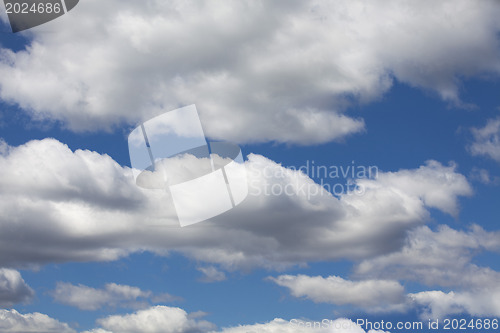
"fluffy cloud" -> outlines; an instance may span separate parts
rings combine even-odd
[[[148,0],[139,2],[118,0],[107,1],[88,0],[79,4],[71,13],[26,33],[32,40],[27,48],[18,52],[2,49],[0,53],[0,97],[23,108],[35,118],[60,120],[73,130],[92,130],[135,121],[182,105],[197,104],[206,130],[209,136],[243,142],[272,140],[308,144],[335,140],[364,129],[364,121],[347,116],[345,111],[352,101],[364,103],[380,97],[391,88],[393,77],[414,86],[435,91],[446,100],[459,103],[458,79],[485,73],[498,73],[500,68],[498,41],[500,6],[495,0],[482,1],[479,6],[475,0],[421,1],[385,1],[383,5],[367,1],[289,1],[285,4],[276,2],[233,1],[213,2]]]
[[[342,258],[361,259],[398,250],[405,238],[407,230],[425,222],[428,217],[428,205],[448,212],[455,207],[459,196],[469,194],[470,187],[465,178],[456,172],[454,166],[443,166],[434,162],[415,170],[405,170],[387,174],[379,173],[380,180],[360,180],[359,185],[365,187],[362,194],[345,194],[337,198],[328,193],[301,172],[287,169],[261,156],[250,154],[246,163],[250,193],[245,202],[234,209],[214,219],[186,228],[180,228],[171,199],[165,191],[142,190],[133,184],[131,170],[120,166],[108,156],[81,150],[73,151],[53,138],[40,141],[33,141],[18,147],[9,147],[7,152],[0,156],[0,261],[1,265],[21,265],[63,261],[114,260],[134,251],[148,250],[163,254],[175,250],[201,261],[220,265],[227,269],[262,266],[274,269],[310,261],[331,260]],[[408,182],[412,174],[422,182]],[[269,190],[274,188],[284,191],[273,195]]]
[[[144,333],[194,333],[198,332],[203,333],[214,328],[214,325],[206,321],[193,318],[182,309],[178,308],[162,306],[157,306],[147,309],[138,311],[134,313],[121,316],[119,315],[110,316],[97,321],[102,328],[100,328],[86,333],[103,333],[107,332],[114,333],[135,333],[139,332]]]
[[[68,148],[57,141],[49,139],[41,141],[35,141],[11,150],[5,155],[0,156],[0,167],[2,171],[0,182],[1,211],[0,216],[1,241],[0,261],[1,265],[29,263],[42,263],[47,261],[82,260],[113,260],[127,252],[113,245],[109,242],[124,230],[119,221],[137,209],[143,198],[124,176],[124,170],[108,156],[86,151],[71,152]],[[23,242],[18,238],[23,236]]]
[[[343,333],[366,333],[360,326],[348,319],[338,319],[320,323],[295,319],[288,321],[278,318],[266,323],[262,323],[229,327],[217,331],[214,324],[200,319],[198,313],[189,314],[182,309],[174,307],[156,306],[129,314],[121,315],[115,315],[104,318],[98,319],[97,323],[100,327],[81,333],[195,333],[199,332],[222,333],[244,333],[248,332],[271,333],[311,333],[315,332],[324,333],[332,332]],[[32,332],[47,333],[76,333],[76,331],[70,328],[66,323],[62,323],[41,313],[21,314],[14,310],[0,310],[0,328],[1,332],[18,333]],[[368,333],[384,333],[383,331],[369,330]],[[322,326],[313,326],[318,324]]]
[[[417,310],[422,318],[441,318],[452,315],[463,314],[479,317],[500,316],[500,273],[488,267],[482,267],[473,263],[473,257],[484,251],[500,252],[500,232],[488,232],[476,225],[471,226],[469,231],[458,231],[441,224],[436,232],[425,226],[418,227],[408,233],[406,243],[399,251],[365,260],[358,264],[355,270],[356,281],[346,280],[336,276],[327,277],[299,275],[298,276],[284,275],[270,279],[279,285],[289,288],[292,295],[296,297],[304,297],[316,302],[340,305],[350,304],[369,312],[386,311],[405,311],[412,308]],[[414,281],[429,286],[435,286],[456,289],[447,293],[440,290],[431,290],[405,294],[404,289],[397,280]]]
[[[378,176],[376,182],[372,180],[361,180],[359,184],[367,188],[376,183],[374,186],[404,189],[405,193],[410,196],[420,198],[424,202],[426,206],[435,208],[455,216],[458,212],[457,201],[455,197],[449,195],[449,193],[455,193],[459,192],[464,195],[472,195],[472,189],[467,185],[463,175],[454,173],[456,166],[452,164],[446,168],[436,161],[428,161],[426,165],[414,170],[403,170],[393,173],[394,172],[383,173]],[[440,181],[435,177],[441,177],[443,181]]]
[[[380,278],[393,278],[417,281],[430,286],[438,285],[445,287],[492,288],[500,283],[500,273],[486,267],[481,267],[472,263],[473,256],[483,251],[500,251],[500,232],[487,232],[477,225],[473,225],[468,232],[454,230],[447,226],[441,224],[436,232],[425,226],[420,227],[410,232],[404,246],[400,251],[363,261],[356,268],[357,277]]]
[[[180,333],[184,333],[207,332],[209,329],[211,333],[245,333],[249,332],[270,333],[311,333],[315,332],[322,333],[334,332],[341,333],[366,333],[363,329],[350,320],[346,319],[338,319],[321,323],[320,327],[312,325],[319,325],[312,322],[308,322],[301,320],[294,320],[288,321],[278,318],[266,323],[261,323],[224,328],[220,330],[210,330],[215,328],[213,325],[205,321],[197,321],[193,319],[183,310],[178,308],[155,307],[132,314],[121,316],[113,316],[103,319],[97,321],[104,328],[98,328],[84,333],[134,333],[138,332],[151,333],[167,333],[171,332]],[[369,330],[368,333],[384,333],[381,331]]]
[[[486,125],[481,128],[473,128],[472,131],[474,138],[474,142],[468,147],[470,152],[474,155],[479,155],[486,156],[500,163],[500,118],[488,120]]]
[[[82,310],[97,310],[105,306],[114,307],[146,307],[152,298],[156,302],[173,300],[176,297],[166,294],[154,296],[151,291],[144,291],[136,287],[124,285],[120,285],[113,283],[106,284],[103,289],[98,289],[82,285],[74,285],[70,283],[59,282],[52,294],[54,300],[60,303],[76,307]]]
[[[445,293],[441,291],[427,291],[409,295],[414,302],[424,308],[421,317],[426,318],[441,318],[450,317],[450,315],[464,314],[468,314],[474,317],[496,317],[500,316],[500,287],[496,286],[487,288],[473,290],[473,291],[452,292]]]
[[[366,333],[363,329],[350,320],[346,319],[339,319],[321,323],[310,322],[301,320],[295,320],[287,321],[281,318],[277,318],[272,321],[263,324],[243,325],[237,327],[225,328],[220,333],[245,333],[249,332],[270,333],[326,333],[330,332],[345,333]],[[382,333],[382,331],[369,330],[369,333],[374,333],[378,332]]]
[[[500,232],[488,232],[474,224],[469,231],[458,231],[442,225],[435,232],[425,226],[417,228],[409,233],[405,246],[399,251],[375,258],[362,261],[357,267],[355,271],[357,277],[366,278],[388,278],[415,281],[428,286],[437,286],[456,289],[448,293],[438,290],[424,291],[408,295],[408,306],[416,307],[421,313],[422,318],[440,318],[455,314],[467,314],[480,317],[495,316],[500,315],[500,304],[498,300],[500,296],[500,273],[488,267],[479,266],[473,263],[473,256],[485,251],[500,252]]]
[[[39,313],[21,314],[15,310],[0,310],[0,332],[19,333],[31,332],[50,333],[76,333],[76,331],[72,329],[66,324],[58,321],[43,314]]]
[[[10,307],[14,304],[31,300],[34,295],[34,291],[27,285],[21,276],[21,274],[17,271],[10,269],[0,268],[0,307]]]
[[[332,332],[343,333],[366,333],[363,329],[350,320],[346,319],[338,319],[325,322],[318,329],[318,323],[301,320],[292,320],[288,321],[278,318],[266,323],[234,326],[217,330],[213,323],[200,319],[200,313],[188,313],[182,309],[174,307],[156,306],[129,314],[121,315],[115,315],[104,318],[98,319],[97,323],[100,327],[81,333],[195,333],[199,332],[224,333],[244,333],[248,332],[271,333],[311,333],[315,332],[324,333]],[[76,333],[76,331],[70,328],[66,323],[62,323],[41,313],[21,314],[15,310],[0,310],[0,328],[1,332],[18,333],[32,332],[47,333]],[[381,331],[371,330],[367,333],[384,333]]]
[[[314,277],[303,275],[292,276],[290,275],[282,275],[276,278],[270,278],[278,285],[289,288],[293,296],[298,297],[305,297],[319,303],[329,303],[339,305],[354,305],[372,312],[381,311],[392,311],[399,307],[403,310],[406,299],[403,286],[399,282],[391,280],[373,280],[349,281],[337,276],[330,276],[326,278],[319,276]]]

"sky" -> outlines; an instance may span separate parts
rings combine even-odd
[[[448,330],[497,332],[500,318],[500,204],[500,2],[492,0],[349,1],[345,0],[236,1],[82,0],[72,10],[48,23],[17,33],[10,32],[6,15],[1,12],[0,47],[0,332],[161,333],[435,332]],[[138,187],[129,155],[129,134],[143,121],[195,103],[207,140],[236,143],[241,148],[248,191],[246,198],[233,208],[193,225],[181,227],[171,192]],[[185,155],[172,168],[171,172],[199,171]],[[198,189],[217,192],[208,186]]]

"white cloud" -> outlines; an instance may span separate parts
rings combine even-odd
[[[203,321],[194,321],[184,310],[177,308],[156,307],[141,311],[136,313],[122,316],[111,316],[107,318],[98,320],[99,325],[104,327],[82,333],[152,333],[156,332],[167,333],[193,333],[197,332],[224,333],[246,333],[250,332],[267,333],[311,333],[315,332],[322,333],[334,332],[341,333],[366,333],[363,329],[351,320],[347,319],[338,319],[321,322],[319,328],[317,322],[300,320],[293,320],[287,321],[281,318],[277,318],[269,322],[246,325],[240,325],[232,327],[228,327],[215,331],[215,326],[209,322]],[[383,331],[370,330],[369,333],[383,333]]]
[[[492,288],[500,283],[500,274],[488,267],[477,266],[472,262],[473,256],[483,251],[500,251],[500,232],[487,232],[477,225],[473,225],[468,232],[454,230],[447,226],[441,224],[436,232],[425,226],[420,227],[410,231],[404,247],[399,251],[371,259],[364,260],[356,267],[356,276],[367,278],[388,278],[410,280],[416,281],[431,286],[471,288]]]
[[[104,307],[138,308],[148,306],[150,301],[160,302],[161,301],[170,301],[176,299],[172,295],[165,294],[154,296],[151,291],[144,291],[139,288],[126,285],[121,285],[113,283],[108,283],[101,290],[83,285],[74,285],[70,283],[58,282],[55,290],[51,293],[55,301],[67,305],[74,306],[82,310],[97,310]]]
[[[500,287],[496,286],[469,291],[455,292],[452,291],[447,293],[440,291],[426,291],[409,295],[413,301],[424,308],[421,318],[448,318],[452,315],[464,314],[468,314],[474,317],[496,317],[500,316]]]
[[[224,272],[217,269],[216,267],[212,266],[208,266],[204,267],[198,267],[197,270],[199,270],[204,275],[201,281],[206,282],[218,282],[226,280],[226,276]]]
[[[49,317],[45,314],[37,313],[22,314],[14,310],[0,310],[0,331],[7,333],[26,333],[30,332],[43,333],[76,333],[76,331],[72,329],[66,324]]]
[[[472,132],[474,139],[474,141],[468,148],[472,155],[479,155],[486,156],[500,163],[500,117],[495,119],[489,119],[484,127],[480,128],[473,128]]]
[[[57,119],[75,130],[106,128],[123,122],[132,123],[143,117],[194,103],[198,105],[206,132],[211,136],[237,141],[276,141],[309,144],[339,139],[364,130],[363,120],[350,118],[344,111],[352,101],[364,103],[380,97],[391,88],[393,77],[400,81],[437,92],[443,99],[459,103],[458,88],[460,78],[500,72],[498,41],[500,6],[496,1],[453,0],[443,1],[385,1],[382,5],[367,1],[292,1],[285,4],[274,2],[232,1],[212,2],[147,0],[142,2],[117,0],[108,1],[86,0],[71,13],[26,33],[34,39],[27,49],[15,53],[3,49],[0,56],[0,98],[19,105],[37,119]]]
[[[34,297],[34,292],[25,282],[19,272],[11,269],[0,268],[0,307],[11,307],[13,304],[30,301]]]
[[[421,311],[421,318],[441,318],[452,315],[463,314],[480,317],[500,316],[500,273],[488,267],[479,266],[473,263],[473,257],[485,251],[500,252],[500,232],[488,232],[474,224],[467,232],[454,230],[447,226],[441,225],[436,232],[425,226],[419,227],[409,233],[405,246],[399,251],[393,253],[362,261],[357,267],[355,271],[358,278],[372,279],[377,278],[387,278],[417,282],[429,286],[435,286],[456,289],[450,292],[444,292],[440,290],[433,290],[414,293],[408,295],[408,307],[414,307]]]
[[[401,170],[397,172],[380,173],[376,181],[368,180],[362,180],[358,183],[367,187],[375,183],[375,186],[398,188],[404,190],[404,194],[421,198],[426,206],[435,208],[455,216],[458,212],[457,201],[455,197],[449,195],[449,193],[459,192],[463,195],[472,195],[472,190],[465,179],[463,175],[455,173],[456,166],[453,164],[447,167],[435,161],[428,161],[426,165],[414,170]],[[436,177],[443,178],[437,181]]]
[[[235,327],[224,328],[220,333],[246,333],[250,332],[267,333],[327,333],[331,332],[342,333],[366,333],[363,329],[351,320],[342,318],[342,319],[331,320],[316,322],[293,319],[289,321],[279,318],[277,318],[267,323],[248,325],[242,325]],[[383,333],[383,331],[369,330],[368,333]]]
[[[406,297],[403,286],[399,282],[392,280],[372,280],[350,281],[337,276],[331,276],[327,277],[300,275],[295,276],[289,275],[282,275],[276,278],[270,278],[272,281],[281,286],[289,288],[292,295],[296,297],[304,297],[318,303],[328,303],[338,305],[353,305],[360,308],[363,308],[370,312],[386,311],[387,312],[405,308]]]
[[[245,333],[249,332],[270,333],[311,333],[315,332],[322,333],[334,332],[339,333],[366,333],[363,329],[353,321],[344,318],[319,322],[294,319],[288,321],[278,318],[266,323],[261,323],[228,327],[217,330],[215,325],[207,321],[200,319],[200,313],[188,313],[182,309],[175,307],[155,306],[129,314],[108,316],[97,320],[99,327],[82,333],[193,333],[201,332],[220,333]],[[21,314],[15,310],[0,310],[0,331],[7,333],[26,333],[30,332],[45,333],[76,333],[76,331],[69,327],[66,323],[62,323],[44,314],[39,313]],[[368,333],[385,333],[378,330],[369,330]]]
[[[467,232],[454,230],[442,224],[437,231],[433,231],[426,226],[417,227],[409,233],[404,247],[392,253],[365,260],[358,264],[355,270],[356,281],[346,280],[336,276],[327,277],[299,275],[295,276],[284,275],[271,279],[279,285],[289,288],[292,295],[296,297],[304,297],[315,302],[341,305],[350,304],[363,309],[368,312],[393,311],[406,311],[413,308],[418,311],[423,319],[448,317],[452,315],[463,314],[479,317],[494,317],[500,315],[500,273],[488,267],[482,267],[473,263],[473,257],[484,251],[500,252],[500,232],[488,232],[474,224]],[[404,289],[398,280],[412,281],[429,286],[434,286],[456,289],[450,292],[431,290],[405,294]]]
[[[87,332],[88,333],[103,333],[107,332],[118,333],[135,333],[139,332],[144,333],[194,333],[198,332],[203,333],[216,327],[208,321],[194,319],[182,309],[178,308],[162,306],[156,306],[148,309],[138,311],[132,314],[120,315],[115,315],[97,320],[98,325],[102,327],[98,329]]]
[[[465,178],[456,172],[454,166],[446,167],[434,162],[415,170],[404,170],[386,174],[379,172],[380,180],[360,180],[359,184],[365,188],[363,195],[345,194],[338,198],[331,195],[302,173],[284,168],[264,157],[251,154],[245,164],[248,172],[250,193],[246,201],[234,209],[216,218],[188,228],[180,228],[169,195],[161,191],[142,190],[133,184],[130,169],[123,168],[107,156],[88,151],[72,151],[56,140],[47,139],[9,148],[10,152],[0,156],[0,241],[0,265],[21,265],[63,261],[96,261],[115,260],[134,251],[148,250],[163,254],[169,251],[177,251],[203,262],[217,264],[226,269],[249,268],[257,266],[277,269],[310,261],[331,260],[343,258],[361,259],[398,250],[408,230],[425,222],[428,217],[427,207],[431,206],[446,211],[453,211],[459,196],[470,194],[470,187]],[[409,182],[413,175],[422,182]],[[284,191],[273,196],[271,189]]]

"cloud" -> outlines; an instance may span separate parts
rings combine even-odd
[[[73,151],[53,138],[9,148],[9,153],[0,156],[0,241],[0,265],[21,266],[51,262],[116,260],[133,252],[146,250],[165,255],[170,251],[176,251],[202,262],[220,265],[224,269],[244,269],[258,266],[276,269],[312,261],[346,259],[363,259],[394,251],[400,248],[409,229],[424,223],[429,217],[428,205],[446,211],[453,211],[459,196],[470,194],[470,187],[466,179],[455,171],[455,166],[443,166],[435,161],[414,170],[404,170],[387,174],[379,172],[380,180],[359,180],[358,185],[365,189],[362,193],[341,194],[337,199],[301,172],[287,169],[262,156],[250,154],[245,165],[248,172],[250,193],[246,201],[234,209],[216,218],[188,228],[180,228],[171,199],[165,191],[142,190],[133,183],[130,169],[121,167],[108,156],[81,150]],[[411,182],[412,175],[421,182]]]
[[[46,333],[76,333],[76,331],[72,329],[66,324],[49,317],[45,314],[37,313],[21,314],[15,310],[0,310],[0,332],[19,333],[31,332]]]
[[[484,127],[480,128],[473,128],[472,133],[474,138],[474,142],[468,147],[469,152],[473,155],[485,156],[490,158],[500,163],[500,117],[495,119],[489,119]]]
[[[362,261],[356,268],[356,276],[367,278],[391,278],[417,281],[426,285],[431,286],[472,288],[492,288],[500,283],[500,274],[488,267],[478,266],[471,262],[474,256],[484,251],[491,251],[498,252],[500,248],[500,232],[487,232],[479,226],[473,225],[468,232],[454,230],[446,225],[440,225],[437,231],[432,231],[428,226],[422,226],[410,231],[406,243],[402,249],[393,253]]]
[[[235,327],[224,328],[220,333],[245,333],[249,332],[268,333],[325,333],[332,332],[345,333],[349,332],[356,333],[366,333],[363,329],[351,320],[342,318],[343,319],[330,320],[318,322],[308,321],[293,319],[289,321],[279,318],[277,318],[267,323],[248,325],[242,325]],[[369,330],[368,333],[383,333],[383,331]]]
[[[209,322],[192,318],[182,309],[174,307],[157,306],[138,311],[132,314],[120,315],[115,315],[97,320],[97,323],[102,327],[85,333],[102,333],[106,332],[119,333],[135,333],[139,332],[144,333],[194,333],[198,332],[202,333],[215,328],[213,324]]]
[[[343,195],[338,199],[328,194],[319,186],[299,172],[288,170],[261,156],[249,155],[247,167],[249,171],[250,197],[242,207],[227,214],[217,222],[234,236],[225,237],[235,250],[239,247],[245,250],[239,253],[222,251],[218,248],[189,250],[198,259],[227,265],[228,261],[236,264],[243,258],[250,262],[258,259],[257,255],[266,260],[272,260],[267,266],[276,268],[276,262],[286,263],[328,260],[343,258],[355,259],[369,257],[398,249],[405,237],[407,230],[424,222],[429,216],[423,199],[430,197],[429,202],[438,208],[446,211],[456,206],[457,195],[466,195],[470,193],[470,188],[465,178],[455,172],[455,166],[445,167],[437,163],[414,170],[398,172],[387,176],[379,175],[380,183],[376,180],[359,180],[357,184],[365,190],[362,195]],[[406,181],[412,174],[417,178],[427,178],[423,185],[416,184],[414,189]],[[446,200],[433,199],[446,195]],[[239,240],[233,243],[227,239]]]
[[[330,320],[321,322],[322,327],[315,326],[317,322],[294,319],[288,321],[278,318],[266,323],[262,323],[222,328],[221,330],[217,330],[215,325],[205,320],[201,320],[198,312],[188,314],[185,310],[175,307],[155,306],[129,314],[108,316],[97,320],[99,327],[82,333],[193,333],[201,332],[220,333],[244,333],[248,332],[271,333],[311,333],[315,332],[324,333],[330,332],[347,333],[366,333],[361,327],[349,319],[343,319]],[[8,333],[23,333],[27,332],[50,333],[76,333],[76,331],[70,328],[66,323],[62,323],[44,314],[39,313],[21,314],[15,310],[0,310],[0,331]],[[367,333],[383,333],[383,331],[371,330]]]
[[[453,196],[449,196],[449,193],[459,192],[463,195],[472,195],[472,190],[465,180],[463,175],[454,173],[456,166],[452,164],[447,168],[436,161],[427,161],[426,165],[422,166],[415,170],[401,170],[395,173],[391,172],[383,173],[378,176],[376,182],[376,186],[383,186],[404,189],[405,194],[418,197],[422,199],[426,206],[435,208],[452,215],[456,215],[458,212],[457,200]],[[367,187],[374,182],[370,180],[363,180],[359,183]],[[436,176],[443,178],[441,182],[436,180]],[[446,170],[446,172],[441,171]]]
[[[354,281],[346,280],[337,276],[331,276],[327,277],[300,275],[295,276],[289,275],[282,275],[275,278],[270,278],[272,281],[281,286],[289,288],[292,295],[296,297],[304,297],[318,303],[328,303],[338,305],[353,305],[357,307],[363,308],[370,312],[387,311],[394,311],[397,307],[404,308],[405,298],[404,288],[399,282],[392,280],[370,280]]]
[[[500,177],[496,176],[492,176],[488,170],[480,168],[474,167],[473,167],[469,175],[469,179],[476,181],[477,181],[483,184],[496,186],[500,185]]]
[[[201,279],[201,281],[206,282],[218,282],[226,280],[226,276],[224,272],[217,269],[216,267],[212,266],[209,266],[205,267],[199,267],[196,269],[205,275]]]
[[[0,307],[11,307],[17,303],[22,303],[30,301],[33,297],[35,293],[25,282],[18,271],[10,269],[0,268]]]
[[[314,322],[308,322],[296,319],[288,321],[280,318],[277,318],[269,322],[246,325],[240,325],[232,327],[227,327],[216,331],[214,325],[205,321],[197,321],[193,319],[183,310],[178,308],[156,307],[144,310],[136,313],[122,316],[112,316],[98,320],[99,325],[104,327],[82,333],[134,333],[138,332],[151,333],[167,333],[171,332],[180,333],[210,332],[211,333],[244,333],[250,332],[269,333],[311,333],[315,332],[322,333],[332,332],[345,333],[349,332],[356,333],[366,333],[363,329],[355,323],[348,319],[339,319],[322,322],[320,327],[314,326]],[[383,333],[383,331],[370,330],[369,333]]]
[[[194,313],[188,314],[185,310],[175,307],[155,306],[129,314],[108,316],[97,320],[99,327],[82,333],[193,333],[201,332],[220,333],[244,333],[248,332],[271,333],[311,333],[315,332],[322,333],[332,332],[345,333],[366,333],[361,327],[352,321],[344,318],[319,322],[294,319],[287,321],[278,317],[270,322],[228,327],[217,330],[215,325],[207,321],[199,319],[200,313]],[[62,323],[44,314],[39,313],[21,314],[15,310],[0,310],[0,331],[8,333],[23,333],[27,332],[50,333],[76,333],[76,331],[70,328],[66,323]],[[384,333],[383,331],[369,330],[368,333]],[[313,326],[318,324],[322,326]]]
[[[124,123],[133,124],[140,119],[185,105],[197,103],[207,134],[213,137],[241,142],[272,141],[309,144],[338,140],[364,130],[364,120],[347,115],[346,110],[350,105],[368,102],[379,98],[390,89],[393,79],[436,92],[446,100],[460,105],[459,88],[460,79],[487,73],[499,74],[500,66],[498,41],[500,5],[494,0],[482,1],[479,6],[475,0],[445,1],[387,1],[382,5],[367,1],[290,1],[285,4],[276,2],[228,1],[208,3],[150,0],[140,2],[117,0],[109,1],[89,0],[82,3],[69,14],[26,33],[32,39],[26,49],[15,52],[5,49],[0,51],[0,96],[3,100],[20,106],[35,119],[60,121],[72,130],[106,129]]]
[[[148,306],[150,301],[154,300],[155,302],[166,301],[171,301],[176,298],[167,294],[163,294],[158,296],[154,296],[151,291],[144,291],[136,287],[111,283],[106,284],[103,289],[98,289],[82,285],[74,285],[70,283],[58,282],[55,290],[51,293],[55,301],[67,305],[73,306],[83,310],[95,311],[104,307],[139,308]]]
[[[473,263],[473,257],[485,251],[500,252],[500,231],[488,232],[475,224],[467,231],[458,231],[442,224],[435,232],[425,225],[409,231],[405,246],[398,251],[362,261],[355,268],[355,281],[344,279],[334,275],[328,277],[300,275],[283,275],[270,279],[281,286],[289,288],[292,296],[303,297],[319,303],[328,303],[338,305],[350,304],[369,312],[387,312],[416,310],[422,319],[435,318],[443,318],[451,315],[464,314],[477,317],[494,317],[500,315],[500,273],[488,267],[482,267]],[[407,294],[398,280],[418,282],[423,285],[434,287],[438,286],[453,291],[429,290]]]
[[[359,278],[372,279],[377,278],[381,279],[387,278],[410,281],[414,281],[427,286],[437,286],[454,290],[449,292],[438,290],[424,291],[408,294],[408,307],[413,307],[419,310],[422,318],[442,318],[450,315],[463,314],[480,317],[500,316],[500,304],[498,300],[500,296],[500,273],[488,267],[479,266],[473,263],[473,257],[485,251],[500,252],[500,231],[488,232],[476,225],[471,226],[468,231],[458,231],[442,224],[435,232],[426,226],[422,226],[410,231],[405,246],[399,251],[393,253],[362,261],[355,269],[355,276]]]
[[[452,291],[447,293],[440,291],[428,291],[412,294],[410,296],[412,300],[424,309],[421,316],[423,318],[448,318],[452,315],[465,314],[475,317],[496,317],[500,316],[500,287],[497,286],[469,291],[456,292]]]

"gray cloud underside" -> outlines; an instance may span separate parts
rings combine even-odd
[[[40,141],[33,141],[15,148],[6,146],[4,154],[0,156],[0,167],[3,173],[0,183],[0,265],[5,266],[20,266],[50,262],[75,261],[114,260],[135,251],[148,250],[163,254],[174,250],[201,261],[221,265],[227,269],[259,267],[278,268],[310,261],[368,258],[400,249],[408,230],[426,222],[429,216],[428,207],[434,207],[446,212],[456,213],[458,196],[471,195],[471,189],[465,177],[455,171],[455,165],[445,166],[431,161],[417,169],[386,173],[380,172],[377,180],[359,180],[358,185],[364,188],[364,195],[343,195],[337,198],[328,193],[306,176],[298,172],[284,168],[262,156],[251,154],[246,164],[250,193],[244,203],[223,215],[187,228],[180,228],[169,194],[164,191],[142,190],[134,184],[130,169],[121,167],[108,156],[81,150],[73,152],[56,140],[47,139]],[[289,194],[267,195],[265,191],[272,187],[286,188]]]

